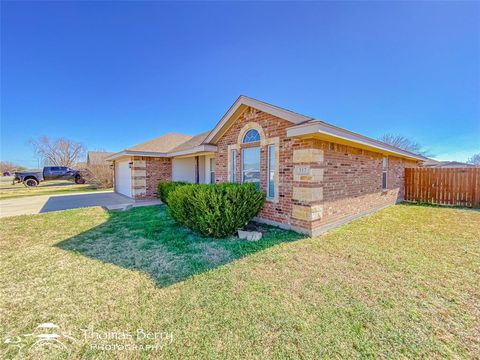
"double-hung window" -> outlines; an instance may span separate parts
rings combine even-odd
[[[383,190],[387,190],[387,186],[388,186],[387,182],[388,176],[388,157],[384,157],[383,159],[382,170],[382,188]]]
[[[260,188],[260,147],[250,147],[242,149],[241,176],[241,183],[254,183],[259,190]],[[260,135],[257,130],[253,129],[249,129],[245,134],[243,139],[243,143],[246,144],[260,142]]]
[[[210,168],[210,182],[211,184],[215,184],[215,160],[214,158],[210,158],[209,162]]]
[[[254,183],[260,189],[260,147],[251,147],[242,149],[242,183]]]
[[[233,183],[237,182],[236,172],[237,164],[237,150],[233,149],[232,151],[231,149],[231,165],[230,163],[231,169],[230,168],[231,175],[231,182],[233,182]]]
[[[268,148],[268,166],[267,193],[267,197],[270,198],[274,198],[275,196],[275,179],[276,175],[275,172],[276,164],[275,149],[275,145],[269,145]]]

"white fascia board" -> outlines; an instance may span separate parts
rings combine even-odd
[[[114,154],[106,158],[107,161],[111,161],[116,159],[120,157],[129,156],[133,156],[154,157],[168,157],[167,153],[154,152],[136,151],[128,150],[124,150],[122,151]]]
[[[320,122],[313,122],[315,123],[304,125],[291,127],[287,129],[287,137],[293,137],[304,136],[312,134],[324,134],[329,136],[376,149],[382,152],[386,152],[396,154],[402,157],[423,161],[429,160],[427,158],[398,148],[355,133]]]
[[[217,133],[225,126],[228,121],[238,109],[242,105],[251,107],[260,110],[264,112],[291,122],[295,124],[298,124],[305,121],[312,120],[312,118],[284,109],[268,104],[264,102],[253,99],[242,95],[237,99],[227,112],[217,124],[207,137],[204,142],[207,143],[211,142]]]
[[[121,157],[130,156],[157,157],[172,157],[185,155],[198,153],[203,152],[217,152],[217,145],[204,144],[206,145],[201,145],[188,149],[180,151],[167,153],[153,152],[138,151],[126,150],[116,153],[106,158],[107,161],[111,161],[117,159]]]
[[[201,145],[188,149],[180,151],[168,153],[168,156],[171,157],[180,156],[198,153],[203,152],[216,152],[217,150],[217,146],[215,145],[210,145],[204,144],[206,145]]]
[[[111,155],[106,158],[107,161],[112,161],[120,157],[126,156],[126,151],[124,150],[119,152],[118,152]]]

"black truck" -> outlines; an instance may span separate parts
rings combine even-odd
[[[44,170],[31,170],[16,172],[14,174],[14,178],[13,183],[19,182],[23,182],[24,185],[28,187],[34,187],[38,185],[41,181],[54,180],[66,180],[73,181],[77,184],[84,184],[85,180],[79,170],[72,169],[68,167],[58,166],[50,166],[42,168]]]

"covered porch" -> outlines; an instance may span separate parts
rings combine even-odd
[[[172,158],[172,181],[181,181],[198,184],[206,184],[215,183],[215,152],[209,152],[207,153],[197,154],[181,156]]]

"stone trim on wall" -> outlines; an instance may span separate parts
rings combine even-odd
[[[321,219],[323,215],[323,205],[293,205],[292,208],[292,217],[296,218],[296,219],[308,221],[313,221]]]
[[[293,163],[323,163],[324,159],[324,154],[322,149],[314,148],[309,148],[307,149],[298,149],[293,151]]]
[[[292,199],[300,201],[306,203],[322,201],[323,199],[323,187],[300,187],[294,186],[293,188]]]
[[[313,168],[309,165],[295,165],[293,171],[293,181],[297,182],[312,183],[318,183],[323,181],[324,169],[322,168]]]
[[[294,165],[293,171],[292,206],[292,218],[309,222],[312,222],[323,218],[323,201],[324,197],[323,190],[323,181],[324,169],[319,166],[324,166],[324,153],[322,149],[311,147],[296,149],[293,152],[292,161]]]
[[[133,198],[140,198],[146,196],[146,161],[138,158],[133,158],[132,173],[131,171],[132,181],[132,194]]]

